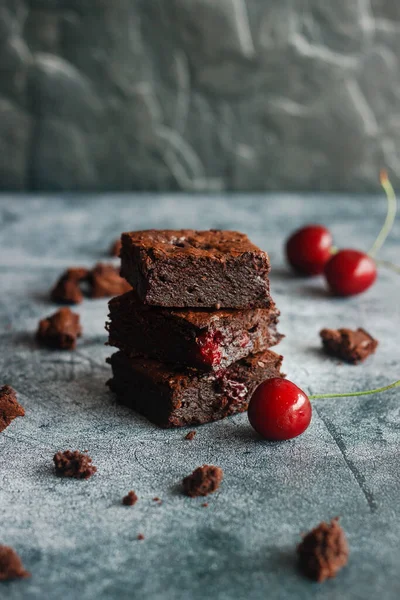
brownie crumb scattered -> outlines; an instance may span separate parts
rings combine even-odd
[[[153,500],[155,502],[161,502],[161,501],[159,497],[154,497]]]
[[[202,504],[202,507],[208,507],[208,503],[206,502]]]
[[[0,388],[0,432],[6,429],[15,418],[20,416],[24,416],[25,412],[24,408],[18,403],[16,393],[14,389],[11,386],[5,385]]]
[[[120,256],[120,252],[122,245],[121,239],[119,237],[118,239],[114,241],[110,248],[109,254],[114,257],[118,257]]]
[[[215,466],[203,465],[202,467],[198,467],[192,474],[183,479],[183,490],[186,495],[192,497],[205,496],[216,491],[219,487],[223,478],[223,472],[221,468]]]
[[[137,537],[138,540],[144,540],[145,538],[145,536],[141,533],[139,533]]]
[[[14,579],[25,578],[30,577],[30,573],[24,569],[22,562],[20,558],[13,548],[4,545],[0,545],[0,581],[4,581]]]
[[[122,504],[126,506],[132,506],[137,502],[138,498],[136,494],[133,490],[132,490],[128,492],[128,493],[122,500]]]
[[[36,336],[37,340],[42,344],[50,348],[69,350],[75,349],[77,340],[82,334],[82,329],[80,323],[80,318],[78,314],[72,312],[68,307],[62,308],[52,315],[40,321]]]
[[[348,560],[349,550],[345,534],[338,521],[340,519],[336,518],[329,523],[322,522],[310,532],[304,536],[302,541],[297,548],[300,569],[306,576],[318,582],[322,582],[329,578],[335,577],[338,571],[347,564]]]
[[[191,440],[189,441],[193,440],[196,435],[196,431],[190,431],[190,433],[189,431],[185,437],[185,440]]]
[[[132,289],[129,283],[119,275],[119,269],[113,265],[101,263],[98,263],[92,270],[89,275],[90,290],[89,295],[93,298],[98,298],[116,296],[124,294]]]
[[[80,479],[87,479],[96,473],[97,469],[92,463],[92,459],[87,455],[77,451],[66,450],[57,452],[53,458],[55,466],[56,473],[58,476],[69,477]]]
[[[88,269],[77,267],[67,269],[61,276],[55,285],[50,294],[52,301],[65,304],[76,304],[81,303],[83,299],[83,295],[79,284],[87,279],[89,273]]]
[[[371,336],[367,331],[361,328],[354,330],[346,328],[336,330],[332,329],[321,329],[320,334],[324,350],[329,354],[352,364],[356,364],[366,359],[369,355],[374,353],[378,345],[378,341]]]
[[[98,263],[91,270],[84,268],[77,267],[68,269],[63,273],[50,293],[51,299],[55,302],[67,304],[76,304],[82,302],[83,298],[83,293],[92,298],[100,298],[121,295],[133,288],[120,276],[118,268],[111,264],[102,263]]]

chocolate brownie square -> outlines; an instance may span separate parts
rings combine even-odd
[[[201,424],[221,419],[227,416],[246,410],[253,390],[265,379],[282,376],[280,372],[282,357],[268,350],[262,353],[241,360],[218,372],[208,373],[195,370],[178,368],[150,359],[129,358],[121,352],[117,352],[108,359],[113,371],[113,377],[108,383],[110,389],[116,393],[119,402],[134,409],[161,427],[176,427]]]
[[[267,308],[270,302],[268,274],[270,266],[268,255],[250,242],[246,235],[233,231],[212,230],[206,231],[184,230],[148,230],[122,234],[121,265],[121,273],[136,291],[141,301],[147,304],[167,307],[246,308]]]
[[[115,346],[131,357],[142,356],[156,359],[168,363],[173,363],[193,367],[204,370],[213,370],[224,368],[246,356],[263,351],[279,342],[282,337],[277,330],[279,312],[273,302],[269,309],[245,309],[241,310],[227,309],[216,310],[204,309],[169,309],[150,306],[140,303],[134,291],[112,299],[109,303],[109,321],[106,325],[109,335],[109,345]]]

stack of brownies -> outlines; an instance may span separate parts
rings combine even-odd
[[[252,244],[244,234],[232,231],[150,230],[122,234],[121,275],[134,287],[132,291],[112,299],[109,304],[109,321],[106,325],[109,335],[109,344],[120,349],[108,359],[114,376],[108,383],[120,402],[134,409],[161,427],[173,427],[206,423],[246,410],[253,390],[265,379],[280,376],[282,357],[268,349],[278,343],[282,337],[277,331],[279,312],[270,296],[268,275],[270,268],[268,255]]]

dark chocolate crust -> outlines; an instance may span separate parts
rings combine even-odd
[[[223,368],[251,354],[261,352],[277,344],[283,337],[277,330],[279,312],[273,302],[269,309],[245,309],[241,310],[223,309],[219,310],[201,309],[168,309],[148,306],[141,303],[133,291],[112,299],[109,303],[109,321],[106,325],[109,335],[109,345],[117,347],[130,357],[142,356],[156,359],[166,363],[173,363],[205,370],[213,370]],[[212,349],[207,352],[206,341]]]
[[[367,331],[361,328],[354,330],[346,328],[342,328],[337,330],[331,329],[324,329],[320,331],[320,336],[322,340],[324,350],[329,354],[352,364],[356,364],[365,360],[369,355],[374,353],[378,345],[378,341],[371,336]]]
[[[233,231],[212,230],[206,231],[184,230],[148,230],[122,234],[121,265],[121,275],[133,286],[142,302],[151,305],[170,307],[186,307],[267,308],[270,302],[268,274],[270,266],[268,255],[250,242],[246,235]]]
[[[201,424],[217,420],[236,413],[246,411],[253,390],[265,379],[282,376],[280,370],[283,357],[268,350],[262,353],[243,359],[216,373],[206,373],[191,369],[178,369],[154,360],[129,358],[121,352],[114,353],[108,361],[112,365],[113,377],[107,384],[117,395],[118,401],[134,409],[162,427],[175,427]]]

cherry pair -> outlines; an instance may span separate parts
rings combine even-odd
[[[333,240],[330,231],[322,225],[309,225],[297,230],[286,242],[286,253],[288,261],[293,268],[298,272],[305,275],[315,275],[324,274],[329,287],[334,294],[342,296],[350,296],[364,292],[375,282],[377,275],[377,269],[376,262],[373,258],[384,242],[393,224],[396,212],[396,198],[392,187],[388,179],[386,171],[382,171],[380,178],[381,184],[387,196],[388,208],[386,220],[371,250],[367,253],[352,249],[345,249],[337,251],[333,246]]]

